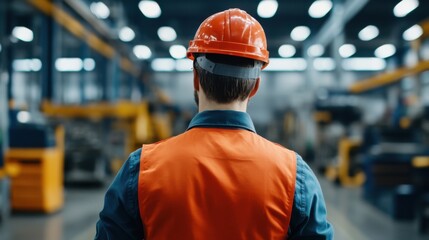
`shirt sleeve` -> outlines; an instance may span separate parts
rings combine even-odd
[[[96,228],[96,234],[95,239],[99,240],[110,239],[136,239],[140,240],[144,238],[144,230],[139,213],[138,198],[138,177],[140,161],[141,148],[131,154],[120,170],[107,191],[105,196],[103,209],[100,213]]]
[[[289,240],[329,240],[333,239],[334,234],[332,226],[328,221],[326,207],[321,188],[319,182],[311,169],[297,153],[297,169],[294,202],[289,230]]]

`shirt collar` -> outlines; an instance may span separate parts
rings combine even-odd
[[[189,130],[195,127],[226,128],[240,129],[244,129],[249,131],[256,132],[255,128],[251,119],[249,115],[245,112],[229,110],[211,110],[209,111],[204,111],[199,113],[192,119],[187,130]]]

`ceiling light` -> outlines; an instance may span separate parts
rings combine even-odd
[[[381,58],[386,58],[390,57],[395,54],[396,50],[395,46],[392,44],[384,44],[376,49],[374,53],[376,57]]]
[[[133,48],[133,52],[138,59],[149,59],[151,57],[152,53],[149,47],[148,47],[144,45],[137,45]]]
[[[0,43],[0,53],[2,50],[2,45]]]
[[[27,123],[31,120],[31,116],[29,112],[27,111],[19,111],[17,114],[17,118],[18,122],[23,123]]]
[[[404,40],[408,41],[412,41],[418,39],[423,34],[423,30],[421,26],[417,24],[415,25],[414,25],[405,31],[404,30],[403,36],[402,34]]]
[[[102,2],[94,2],[90,4],[90,9],[93,14],[98,18],[101,19],[105,19],[109,17],[110,13],[110,11],[108,7]]]
[[[175,60],[174,60],[170,58],[157,58],[152,61],[151,66],[154,71],[173,71],[175,68]]]
[[[353,71],[379,71],[385,69],[386,65],[386,61],[384,59],[376,58],[348,58],[343,60],[342,65],[342,66],[344,70]]]
[[[311,32],[309,28],[305,26],[298,26],[294,28],[291,33],[291,38],[295,41],[302,41],[306,40],[309,36]]]
[[[34,38],[33,31],[25,27],[21,26],[16,26],[18,27],[14,27],[12,31],[12,35],[16,38],[22,41],[27,42],[31,42],[33,39]]]
[[[83,69],[86,71],[90,71],[94,70],[96,65],[94,59],[90,58],[85,58],[83,61]]]
[[[33,71],[37,71],[41,70],[42,66],[42,63],[40,59],[34,58],[35,59],[31,59],[30,66],[31,70]]]
[[[81,71],[83,67],[83,63],[82,59],[78,58],[58,58],[55,62],[55,69],[56,67],[57,71],[64,72],[76,72]]]
[[[404,17],[407,15],[419,6],[419,1],[417,0],[402,0],[394,7],[393,12],[396,17]]]
[[[172,27],[164,26],[165,27],[160,27],[157,32],[157,33],[159,37],[162,41],[169,42],[174,41],[177,37],[177,35],[175,31]]]
[[[258,4],[257,11],[258,15],[263,18],[270,18],[274,16],[278,8],[278,2],[275,0],[263,0]]]
[[[121,28],[119,32],[119,39],[124,42],[128,42],[132,41],[135,37],[135,35],[134,31],[130,28],[125,26],[126,27]]]
[[[364,28],[358,33],[358,37],[363,41],[369,41],[375,38],[379,35],[379,30],[376,26],[372,25],[368,25],[368,26]]]
[[[294,46],[289,44],[284,44],[279,47],[278,54],[282,57],[286,57],[284,58],[291,57],[296,54],[296,50]]]
[[[187,51],[185,47],[181,45],[173,45],[169,48],[169,52],[172,57],[176,59],[178,59],[185,58],[186,56]]]
[[[13,60],[12,65],[13,70],[17,72],[31,72],[31,71],[35,72],[40,71],[42,67],[42,63],[40,59],[35,58],[33,59],[19,59]]]
[[[335,61],[331,58],[315,58],[313,62],[313,66],[315,70],[320,71],[332,71],[334,70],[336,66]]]
[[[324,53],[324,49],[323,45],[319,44],[315,44],[311,46],[310,46],[307,51],[307,54],[312,57],[318,57],[323,55]]]
[[[313,2],[308,11],[309,15],[314,18],[321,18],[325,16],[332,8],[332,4],[331,0],[317,0]]]
[[[176,61],[176,70],[179,71],[192,71],[193,66],[193,62],[191,60],[187,59],[179,59],[177,60]]]
[[[301,58],[270,58],[270,64],[263,70],[268,71],[304,71],[307,67],[307,63],[305,59]]]
[[[340,46],[339,50],[338,50],[341,57],[345,58],[349,58],[350,57],[356,53],[356,49],[354,45],[350,44],[345,44],[341,46]]]
[[[147,17],[148,18],[156,18],[160,17],[161,13],[161,9],[157,2],[155,1],[148,0],[144,0],[139,2],[138,6],[143,15]]]

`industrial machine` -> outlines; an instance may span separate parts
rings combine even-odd
[[[316,162],[320,171],[326,175],[330,179],[345,186],[358,186],[362,184],[364,180],[364,176],[361,163],[359,156],[360,136],[354,136],[352,130],[353,125],[362,119],[362,114],[357,103],[356,98],[342,91],[335,91],[331,90],[326,92],[323,96],[317,99],[314,106],[315,111],[313,116],[317,124],[317,132],[316,139],[318,148],[316,148]]]
[[[112,173],[118,171],[129,154],[144,143],[154,141],[171,136],[168,114],[160,115],[156,112],[150,114],[149,106],[146,102],[136,103],[125,101],[120,101],[117,103],[95,103],[84,105],[53,105],[46,102],[43,107],[43,112],[54,121],[62,123],[65,127],[66,140],[65,147],[65,177],[66,183],[74,184],[85,183],[102,184],[108,180]]]
[[[24,111],[10,111],[9,143],[9,147],[5,153],[5,165],[17,165],[19,170],[11,179],[11,206],[13,210],[19,211],[54,212],[62,208],[64,201],[63,172],[64,152],[64,132],[62,126],[51,126],[40,114]]]
[[[429,109],[427,109],[420,116],[413,119],[406,119],[405,111],[393,111],[392,117],[395,119],[380,126],[369,126],[365,129],[364,134],[362,149],[364,156],[364,166],[366,178],[363,191],[365,199],[373,205],[387,213],[395,219],[408,220],[419,218],[420,229],[421,233],[428,230],[429,188],[429,144],[428,140],[429,132],[424,126],[429,121]],[[402,115],[398,115],[398,112],[402,112]]]

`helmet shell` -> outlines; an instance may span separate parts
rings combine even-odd
[[[197,31],[193,40],[190,41],[187,53],[187,57],[193,60],[194,58],[193,53],[208,53],[228,55],[258,60],[264,62],[263,69],[269,62],[269,53],[267,50],[267,45],[265,33],[259,22],[247,13],[245,11],[235,8],[214,14],[202,22]]]

